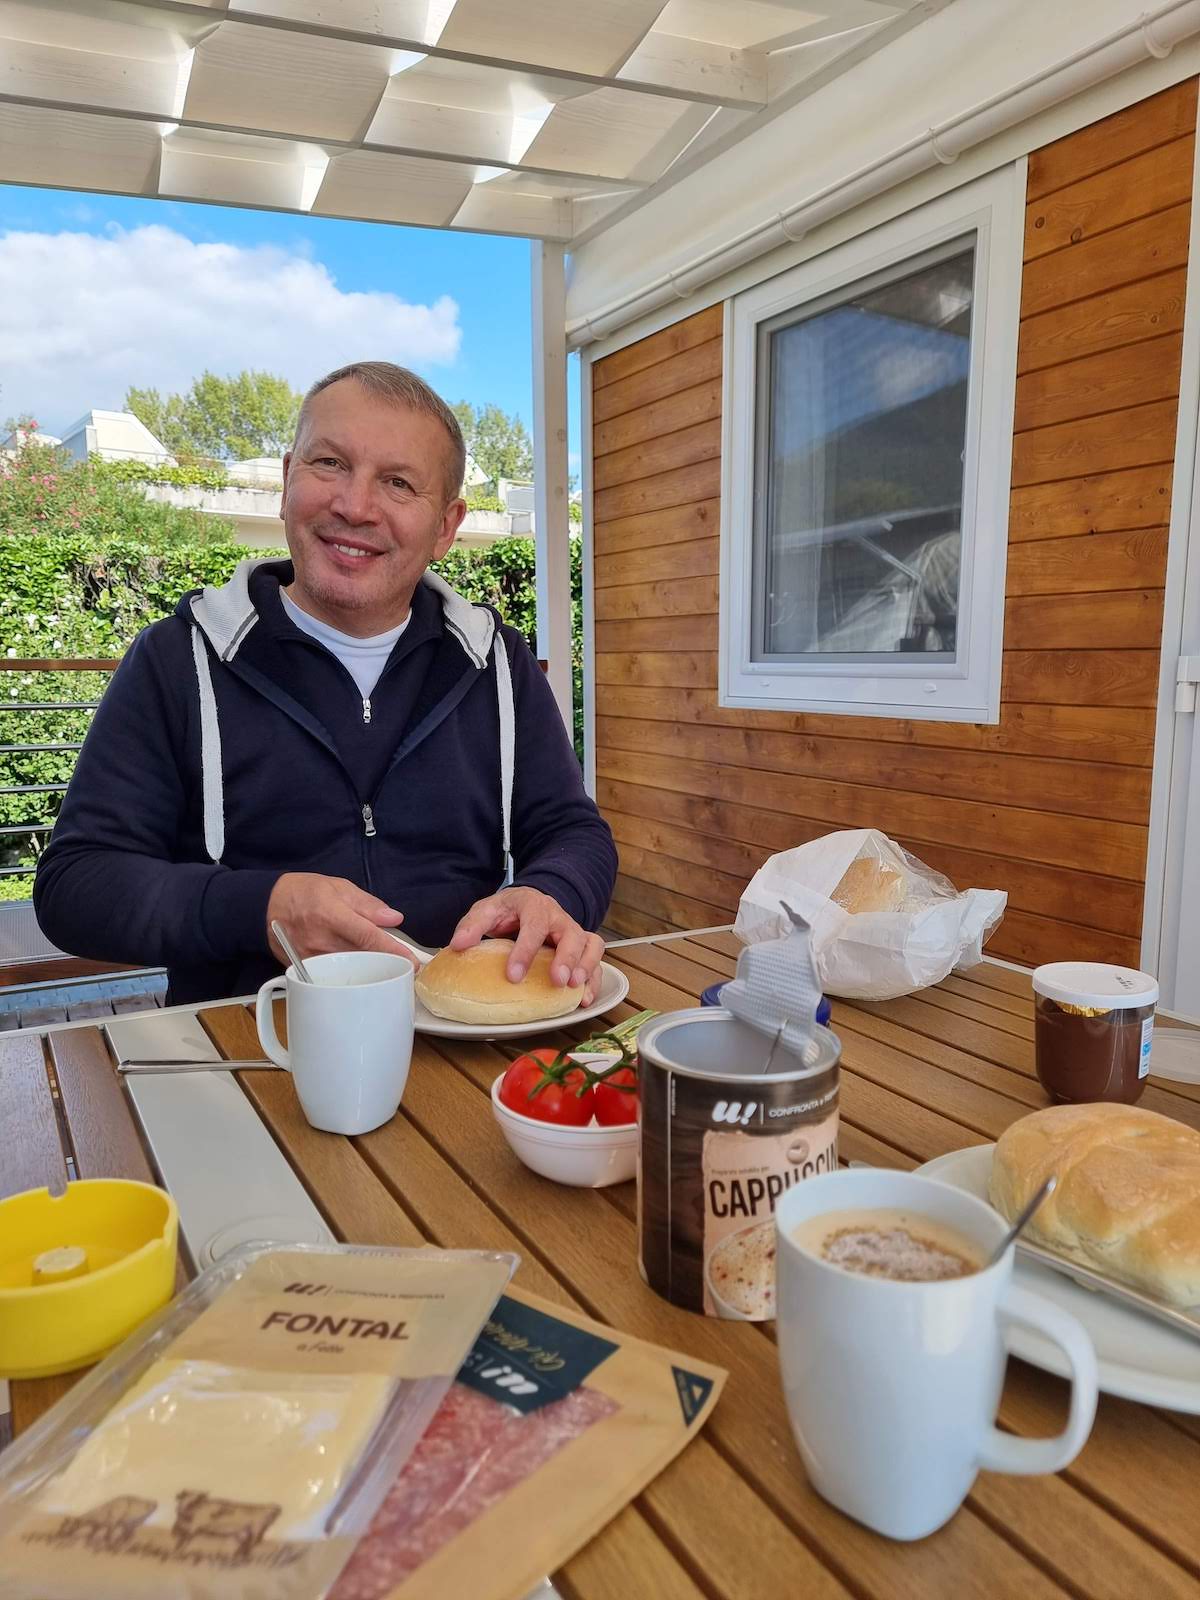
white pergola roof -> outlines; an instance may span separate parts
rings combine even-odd
[[[0,0],[0,181],[252,206],[331,216],[531,236],[570,243],[639,193],[740,137],[950,0],[181,0]]]

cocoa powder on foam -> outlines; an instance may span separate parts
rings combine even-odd
[[[961,1254],[941,1248],[931,1241],[902,1227],[887,1229],[866,1229],[850,1227],[839,1231],[826,1238],[822,1252],[823,1259],[850,1271],[902,1281],[936,1281],[966,1276],[978,1270],[977,1264]]]

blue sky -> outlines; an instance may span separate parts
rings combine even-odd
[[[383,356],[416,367],[448,400],[498,404],[532,426],[529,244],[526,240],[304,217],[211,206],[0,185],[0,417],[31,409],[48,430],[59,433],[89,408],[120,407],[127,384],[179,390],[205,366],[222,373],[250,365],[283,372],[299,389],[332,366],[356,356]]]

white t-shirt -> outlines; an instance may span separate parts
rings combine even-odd
[[[398,626],[384,633],[368,638],[355,637],[336,630],[312,616],[295,604],[286,592],[280,592],[286,614],[295,625],[325,646],[338,658],[351,674],[364,701],[369,699],[395,644],[407,627],[412,613]]]

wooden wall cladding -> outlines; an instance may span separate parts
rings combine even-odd
[[[989,950],[1024,965],[1068,957],[1138,963],[1165,563],[1180,366],[1197,98],[1193,79],[1033,153],[1029,164],[1008,561],[1001,722],[993,726],[722,709],[716,702],[723,311],[712,307],[595,363],[593,370],[597,796],[616,836],[622,864],[608,923],[628,935],[730,921],[747,879],[767,855],[839,827],[879,825],[960,884],[1006,888],[1010,906]]]

